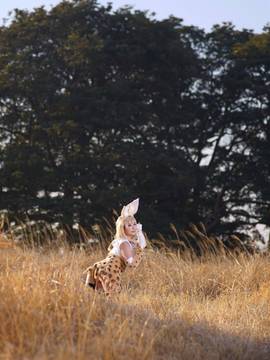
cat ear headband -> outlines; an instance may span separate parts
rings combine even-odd
[[[137,213],[139,205],[139,198],[137,198],[122,208],[121,213],[121,217],[124,217],[133,216]]]

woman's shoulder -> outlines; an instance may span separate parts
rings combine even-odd
[[[129,244],[129,240],[126,238],[115,238],[112,243],[113,245],[117,245],[119,246],[124,242],[128,242]]]

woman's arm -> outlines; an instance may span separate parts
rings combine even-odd
[[[145,237],[142,231],[142,226],[139,222],[137,225],[138,233],[137,231],[137,235],[139,244],[141,248],[142,249],[143,249],[147,246]]]
[[[128,241],[124,241],[126,242],[121,243],[120,248],[120,253],[122,257],[126,260],[129,265],[131,265],[133,261],[134,257],[134,253],[132,248]]]

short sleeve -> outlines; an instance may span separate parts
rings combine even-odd
[[[119,239],[118,241],[118,245],[120,249],[120,245],[125,242],[127,242],[130,246],[130,242],[126,239]]]
[[[112,247],[112,250],[109,252],[119,256],[120,254],[120,245],[125,242],[127,242],[129,244],[131,243],[126,239],[116,239],[111,243]]]

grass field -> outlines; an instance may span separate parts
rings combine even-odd
[[[119,296],[109,300],[83,285],[82,272],[87,266],[103,257],[105,253],[99,248],[86,250],[72,249],[67,246],[51,248],[9,248],[4,246],[0,250],[0,359],[183,359],[270,359],[270,256],[264,255],[215,256],[211,255],[198,259],[172,251],[148,249],[144,259],[136,271],[129,270],[123,274],[123,291]]]

